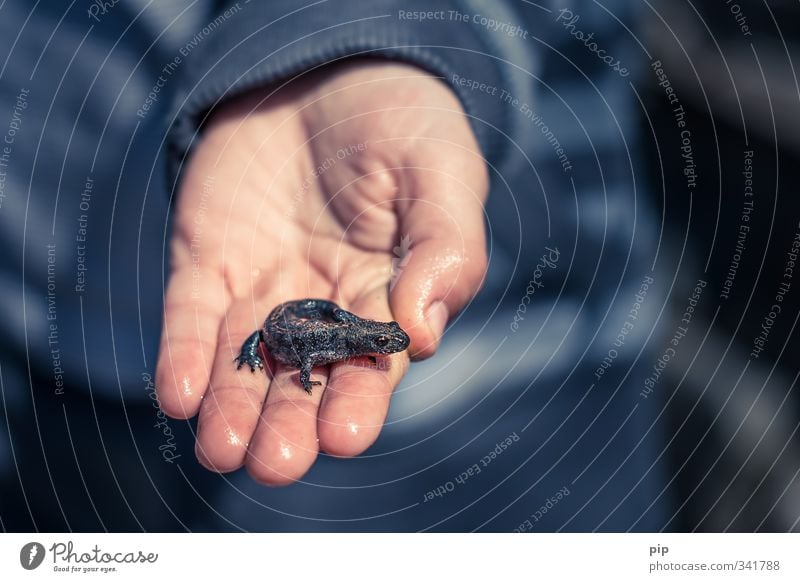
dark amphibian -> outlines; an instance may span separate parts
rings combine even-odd
[[[360,356],[368,356],[375,363],[375,356],[401,352],[408,347],[410,339],[397,322],[380,322],[361,318],[341,308],[333,302],[320,299],[305,299],[283,303],[275,308],[266,319],[262,328],[249,336],[242,346],[240,354],[235,360],[238,369],[247,364],[253,373],[257,368],[263,369],[263,361],[258,352],[259,345],[262,341],[276,360],[286,365],[300,370],[300,383],[310,395],[313,386],[322,383],[309,379],[312,367]]]

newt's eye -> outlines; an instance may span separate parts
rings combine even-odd
[[[375,340],[376,345],[380,346],[378,347],[383,347],[387,345],[390,341],[388,337],[384,336],[378,336]]]

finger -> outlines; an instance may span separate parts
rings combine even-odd
[[[246,466],[249,473],[256,481],[269,485],[286,485],[300,479],[309,469],[316,459],[319,450],[317,434],[317,415],[328,373],[327,367],[317,367],[312,372],[312,380],[322,384],[313,386],[311,394],[306,393],[300,384],[298,370],[279,365],[270,386],[266,401],[248,452]]]
[[[318,429],[320,447],[328,453],[338,456],[354,456],[363,452],[377,439],[387,414],[391,395],[408,368],[409,359],[406,351],[388,356],[381,356],[374,365],[366,358],[357,358],[332,364],[327,387],[325,391],[319,414]],[[351,310],[360,316],[381,321],[391,321],[385,289],[366,296],[352,305]]]
[[[411,337],[410,354],[418,359],[428,357],[435,352],[448,320],[456,314],[473,298],[483,283],[487,265],[483,204],[486,194],[487,184],[481,158],[477,158],[463,168],[430,170],[420,167],[407,170],[413,199],[400,205],[401,223],[401,235],[400,244],[395,253],[393,278],[391,287],[390,302],[395,318]]]
[[[229,301],[223,280],[214,270],[193,272],[191,263],[184,261],[182,266],[175,270],[168,285],[164,308],[164,321],[156,371],[156,389],[160,404],[165,413],[174,418],[190,418],[197,414],[202,399],[206,392],[216,347],[216,341],[219,325]]]
[[[218,331],[217,347],[208,390],[200,408],[196,446],[196,454],[200,462],[209,469],[220,472],[232,471],[242,466],[266,396],[270,379],[270,373],[266,361],[263,370],[257,368],[253,372],[246,364],[239,369],[233,359],[239,355],[243,343],[254,331],[260,328],[267,305],[249,299],[243,299],[233,304],[221,322]]]

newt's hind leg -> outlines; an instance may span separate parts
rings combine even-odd
[[[310,378],[311,370],[313,366],[313,362],[309,360],[302,363],[300,370],[300,381],[303,387],[308,394],[312,394],[312,386],[317,385],[321,385],[323,382],[312,380]]]

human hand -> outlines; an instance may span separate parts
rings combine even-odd
[[[376,440],[388,411],[390,395],[408,368],[409,357],[424,358],[434,354],[446,324],[477,292],[485,275],[486,263],[483,205],[488,187],[485,163],[458,100],[440,80],[412,66],[381,61],[355,61],[311,74],[271,95],[264,89],[233,99],[215,112],[186,168],[176,204],[171,245],[172,269],[165,299],[164,322],[156,374],[158,396],[164,412],[175,418],[189,418],[199,413],[196,454],[203,466],[222,473],[244,466],[257,481],[272,485],[288,484],[302,478],[321,450],[336,456],[355,456]],[[260,327],[270,310],[283,301],[310,297],[328,298],[360,316],[381,321],[396,320],[411,338],[410,350],[384,358],[381,366],[371,367],[356,359],[313,369],[313,379],[323,381],[309,397],[298,384],[296,370],[277,365],[266,375],[237,369],[234,361],[245,338]],[[408,245],[407,253],[395,251],[402,238]]]

